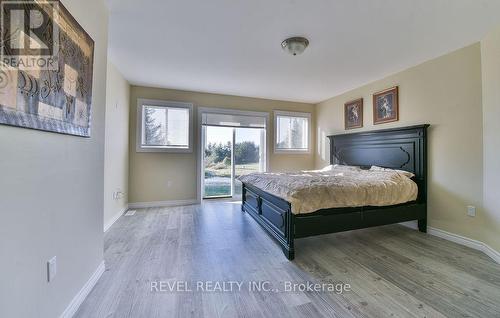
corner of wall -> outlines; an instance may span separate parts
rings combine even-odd
[[[130,93],[130,85],[110,59],[108,60],[107,69],[106,96],[106,115],[105,138],[104,187],[104,232],[127,210],[129,189],[128,185],[129,173],[129,115]]]
[[[500,199],[497,194],[500,192],[500,163],[498,159],[500,155],[500,140],[498,137],[498,118],[500,118],[500,93],[499,89],[500,85],[500,26],[499,26],[486,35],[481,42],[482,91],[483,123],[483,206],[482,212],[485,219],[483,234],[485,241],[498,251],[500,250]]]

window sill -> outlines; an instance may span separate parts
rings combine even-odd
[[[136,148],[136,152],[139,153],[193,153],[193,149],[191,148],[153,148],[155,147],[150,148],[148,147],[146,148],[138,146]]]
[[[312,153],[311,150],[276,150],[275,148],[274,153],[274,154],[278,154],[277,155],[281,154],[285,154],[289,155],[291,154],[302,155],[309,155]]]

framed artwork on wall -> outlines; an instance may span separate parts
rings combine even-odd
[[[373,120],[374,124],[380,124],[397,121],[399,120],[399,112],[398,91],[398,87],[396,86],[374,94],[373,97]]]
[[[0,47],[2,59],[0,63],[0,124],[47,131],[86,137],[90,137],[91,121],[94,41],[59,1],[26,2],[0,1],[1,5],[3,40]]]
[[[351,129],[359,128],[363,127],[363,99],[361,98],[345,103],[344,107],[345,127],[346,130]]]

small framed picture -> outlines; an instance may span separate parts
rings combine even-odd
[[[373,94],[373,120],[374,124],[379,124],[397,121],[399,120],[399,114],[398,91],[398,86]]]
[[[359,128],[363,127],[363,99],[362,98],[345,103],[344,107],[345,125],[346,130],[350,129]]]

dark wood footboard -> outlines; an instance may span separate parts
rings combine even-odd
[[[242,211],[246,212],[252,216],[281,246],[285,255],[291,261],[294,257],[294,233],[295,229],[294,222],[294,216],[291,212],[291,204],[280,198],[274,196],[248,184],[243,183],[242,188]]]
[[[288,259],[292,260],[295,254],[294,239],[304,237],[338,232],[409,221],[418,220],[418,227],[421,232],[427,232],[427,129],[429,125],[415,126],[359,133],[330,136],[330,162],[350,165],[365,166],[377,165],[382,167],[409,171],[416,175],[413,179],[418,187],[418,197],[416,201],[398,205],[379,207],[335,208],[321,210],[308,214],[292,215],[290,203],[269,193],[243,182],[242,195],[242,210],[249,214],[279,243]]]
[[[425,203],[412,202],[394,206],[324,209],[313,213],[294,215],[288,202],[250,185],[243,183],[242,210],[252,216],[281,246],[286,257],[291,260],[295,257],[294,239],[299,238],[378,226],[409,221],[417,220],[420,232],[426,232],[426,225],[427,215]]]

